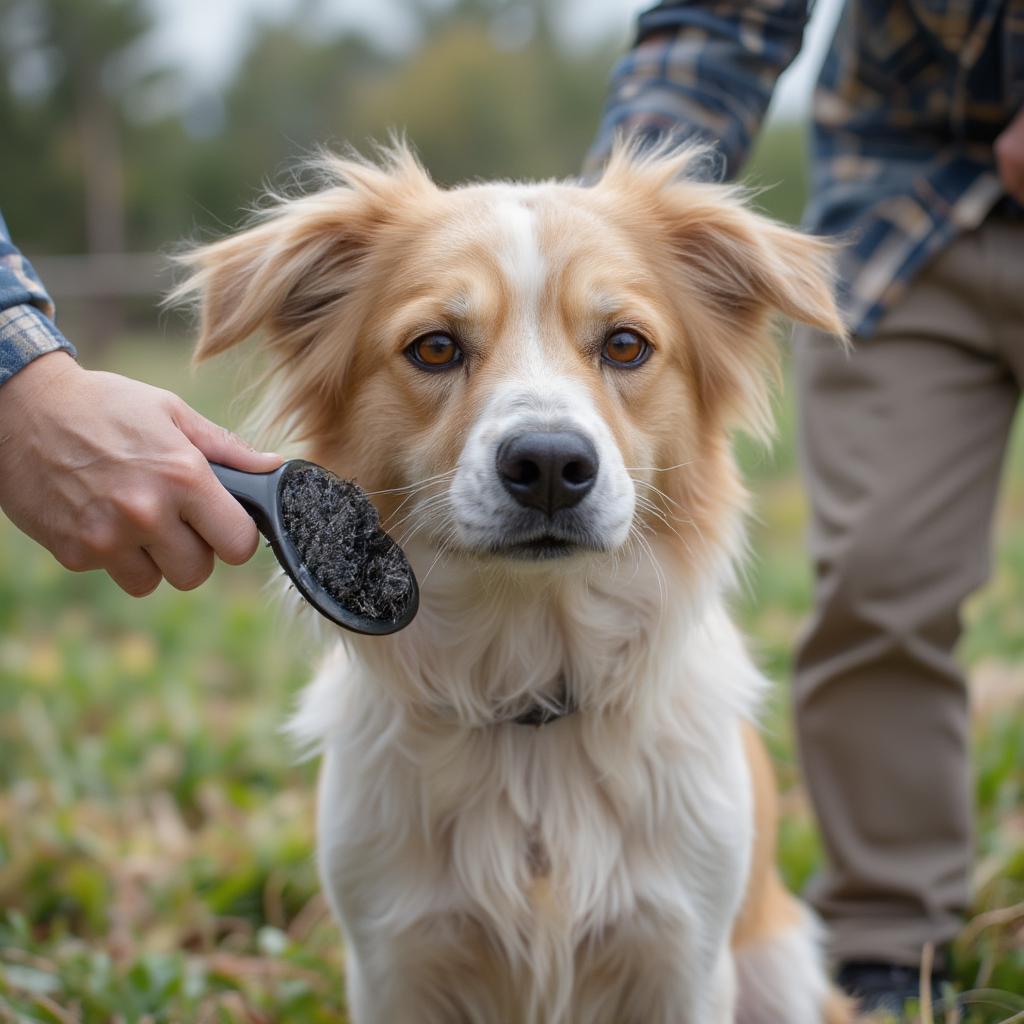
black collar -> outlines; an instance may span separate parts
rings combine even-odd
[[[552,699],[545,702],[536,702],[530,705],[521,714],[505,720],[509,723],[526,726],[540,727],[573,714],[579,710],[578,704],[569,692],[565,680],[560,678],[557,692]]]

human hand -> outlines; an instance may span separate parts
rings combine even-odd
[[[281,456],[253,451],[237,437],[201,416],[174,394],[122,376],[82,369],[67,353],[55,352],[36,359],[0,387],[0,507],[19,528],[48,549],[64,567],[74,571],[105,569],[123,590],[136,597],[152,592],[163,578],[181,591],[197,587],[211,574],[215,554],[232,565],[247,561],[259,545],[253,520],[219,483],[207,463],[207,458],[248,471],[267,472],[281,464]]]
[[[995,140],[994,148],[999,175],[1007,192],[1019,202],[1024,204],[1024,107]]]

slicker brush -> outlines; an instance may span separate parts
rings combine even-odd
[[[217,478],[253,518],[283,568],[305,600],[329,620],[349,630],[363,634],[382,635],[396,632],[409,624],[417,612],[419,598],[417,580],[402,549],[381,528],[378,513],[362,489],[318,465],[302,460],[291,460],[269,473],[258,474],[210,463]]]

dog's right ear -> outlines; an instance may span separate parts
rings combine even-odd
[[[406,146],[399,144],[386,151],[382,167],[358,160],[327,157],[316,164],[328,179],[325,189],[294,199],[280,199],[262,215],[260,222],[236,235],[192,250],[178,259],[190,272],[172,294],[169,301],[192,300],[199,307],[199,334],[193,358],[199,363],[261,332],[278,352],[308,345],[331,314],[357,286],[360,267],[378,235],[400,205],[419,198],[434,185]]]

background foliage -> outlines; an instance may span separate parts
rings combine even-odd
[[[220,569],[202,590],[182,595],[165,587],[135,603],[100,574],[72,575],[0,520],[0,1022],[287,1022],[344,1021],[339,942],[318,894],[312,859],[315,765],[296,763],[279,729],[309,668],[304,631],[280,618],[262,587],[272,566],[263,553],[243,569]],[[617,42],[568,49],[553,28],[557,3],[465,0],[446,5],[407,0],[416,44],[401,50],[355,35],[310,31],[319,4],[309,0],[291,23],[254,22],[235,72],[218,92],[190,91],[180,68],[155,63],[145,47],[154,19],[144,0],[0,0],[0,202],[17,241],[29,255],[165,250],[185,236],[218,234],[239,223],[266,181],[287,188],[298,160],[316,146],[383,138],[390,127],[404,128],[438,179],[574,174],[593,133]],[[1024,1012],[1024,531],[1024,482],[1014,469],[1003,504],[996,577],[969,609],[970,631],[963,647],[974,682],[979,820],[976,915],[956,952],[959,983],[977,994],[971,1021],[1000,1021]],[[762,659],[780,683],[768,725],[784,791],[782,860],[790,881],[799,887],[819,863],[819,847],[794,764],[784,693],[790,652],[809,604],[809,575],[803,548],[804,503],[793,454],[792,409],[782,402],[780,441],[771,455],[744,448],[744,459],[759,499],[755,567],[735,604]],[[237,424],[229,396],[237,390],[230,365],[189,377],[186,326],[174,317],[157,318],[152,300],[119,307],[128,327],[116,337],[90,330],[99,303],[61,303],[63,322],[89,365],[101,365],[177,390],[208,416]],[[797,219],[805,192],[801,127],[783,126],[761,140],[750,179],[769,188],[758,200],[777,216]]]

